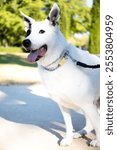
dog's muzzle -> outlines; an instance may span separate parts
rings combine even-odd
[[[37,61],[41,58],[44,57],[47,51],[47,45],[45,44],[40,47],[36,49],[32,49],[31,46],[32,44],[30,40],[29,39],[25,39],[22,43],[23,46],[27,52],[29,52],[28,58],[27,58],[29,62],[33,63]]]

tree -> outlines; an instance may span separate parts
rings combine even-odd
[[[59,4],[61,11],[61,16],[60,23],[61,29],[64,34],[66,38],[70,36],[73,36],[74,33],[82,33],[87,31],[88,30],[89,30],[90,25],[91,21],[90,12],[90,8],[86,6],[86,0],[71,0],[73,1],[69,0],[63,1],[64,0],[59,0]]]
[[[23,39],[22,35],[24,34],[23,26],[22,25],[22,21],[19,17],[14,14],[9,12],[10,11],[0,11],[0,45],[5,46],[9,45],[18,46],[22,44],[20,44]],[[18,32],[19,31],[21,32]]]
[[[92,21],[90,32],[89,47],[89,51],[92,53],[99,54],[100,52],[100,0],[94,0],[94,3],[91,11]]]

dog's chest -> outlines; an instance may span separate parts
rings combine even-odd
[[[69,99],[76,99],[78,97],[82,99],[87,93],[87,97],[90,90],[92,90],[92,86],[89,77],[83,71],[78,69],[72,64],[68,63],[63,66],[55,71],[50,72],[48,71],[43,71],[41,72],[42,78],[46,88],[49,95],[53,98],[57,97],[59,99],[63,99],[63,97],[67,97]]]
[[[77,78],[79,78],[83,75],[80,75],[84,73],[80,72],[79,71],[79,75],[77,77],[78,71],[79,70],[73,69],[75,68],[70,66],[70,64],[68,68],[68,64],[66,65],[65,65],[59,68],[54,71],[46,71],[46,69],[43,73],[42,71],[42,76],[43,82],[46,84],[44,85],[51,89],[62,89],[62,87],[73,86],[76,84],[74,83],[80,84],[80,80]]]

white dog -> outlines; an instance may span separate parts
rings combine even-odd
[[[23,45],[26,50],[30,52],[28,56],[28,60],[33,63],[33,62],[37,62],[39,71],[48,93],[52,99],[58,103],[62,112],[66,126],[66,137],[59,143],[63,146],[70,145],[72,141],[72,139],[78,137],[84,133],[84,129],[77,133],[73,133],[73,128],[70,115],[68,109],[71,108],[77,110],[81,109],[84,114],[86,118],[86,125],[85,130],[89,131],[92,129],[89,124],[91,121],[92,126],[96,133],[96,139],[91,141],[91,145],[95,146],[99,146],[99,138],[100,140],[99,133],[99,120],[100,122],[99,115],[97,109],[96,103],[100,96],[100,69],[97,67],[99,63],[99,59],[97,56],[89,54],[89,52],[81,50],[72,45],[67,43],[59,28],[58,23],[60,16],[60,10],[57,4],[54,4],[48,16],[45,20],[40,22],[36,22],[33,18],[29,17],[22,13],[24,19],[25,27],[25,31],[27,32],[27,36],[23,42]]]

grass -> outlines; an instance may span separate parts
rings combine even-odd
[[[22,48],[18,47],[0,47],[0,53],[22,53],[23,52]]]
[[[26,59],[28,54],[23,52],[23,50],[21,48],[17,47],[0,47],[0,65],[9,64],[14,65],[12,64],[16,64],[18,65],[32,67],[36,67],[36,64],[32,64],[28,63],[28,61]]]

